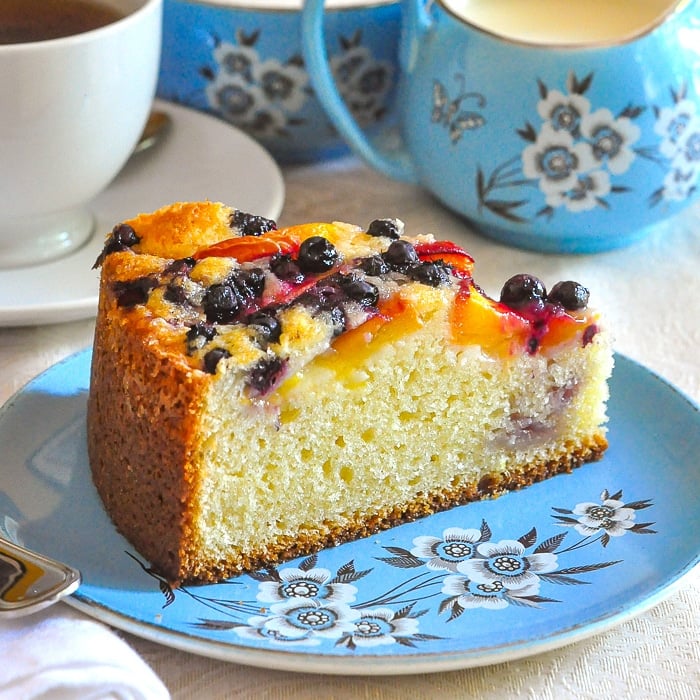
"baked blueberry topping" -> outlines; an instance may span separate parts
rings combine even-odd
[[[217,331],[216,327],[206,322],[201,321],[192,325],[187,332],[186,336],[187,348],[188,353],[192,354],[201,348],[209,342],[217,335]]]
[[[542,305],[546,297],[546,290],[544,285],[538,278],[528,274],[518,274],[506,281],[501,291],[500,298],[501,302],[514,309],[522,309],[531,305]]]
[[[196,259],[189,257],[174,260],[165,268],[164,272],[175,275],[185,275],[189,274],[196,264]]]
[[[178,305],[184,305],[187,301],[187,294],[184,288],[180,285],[170,281],[166,288],[163,295],[165,300]]]
[[[337,281],[341,289],[349,298],[366,306],[376,306],[379,300],[379,290],[375,285],[368,282],[360,277],[357,273],[351,272],[350,274],[344,275],[337,275]]]
[[[203,309],[207,319],[209,322],[228,323],[235,321],[238,316],[241,309],[241,301],[237,292],[232,283],[218,283],[211,286],[206,290],[203,301]]]
[[[343,306],[350,298],[342,286],[341,275],[334,275],[321,281],[303,294],[297,299],[298,303],[304,304],[313,313],[324,312],[329,316],[333,327],[333,333],[336,337],[346,329],[346,318]]]
[[[265,272],[260,268],[248,268],[237,270],[226,282],[213,284],[206,290],[202,303],[203,309],[208,321],[216,323],[231,323],[236,321],[244,310],[252,304],[253,300],[261,296],[265,286]]]
[[[230,352],[224,348],[214,348],[206,353],[203,359],[204,371],[211,374],[215,374],[218,363],[223,359],[230,357]]]
[[[369,235],[377,237],[382,236],[394,239],[398,239],[403,231],[403,222],[397,219],[376,219],[371,222],[367,228],[367,232]]]
[[[333,337],[358,326],[375,315],[381,298],[389,297],[408,280],[436,288],[453,282],[487,296],[471,279],[471,258],[452,243],[434,243],[426,237],[414,244],[402,238],[403,222],[392,219],[376,219],[369,224],[368,235],[389,239],[375,244],[385,252],[346,260],[325,236],[312,236],[302,241],[296,253],[269,254],[270,249],[294,251],[298,245],[296,235],[280,236],[281,244],[272,246],[250,240],[240,241],[243,252],[236,263],[236,246],[218,246],[213,254],[232,258],[213,270],[218,282],[207,287],[208,270],[201,275],[189,275],[199,259],[187,257],[155,264],[161,272],[113,284],[112,289],[120,308],[148,303],[152,290],[159,286],[166,301],[188,307],[171,319],[171,324],[184,339],[190,362],[199,362],[203,370],[214,375],[219,362],[236,352],[234,340],[227,344],[228,329],[218,338],[217,324],[239,324],[249,327],[243,332],[264,357],[246,372],[246,388],[251,396],[267,395],[283,380],[288,360],[276,355],[283,330],[279,312],[302,304],[308,313],[331,325]],[[576,281],[559,281],[549,293],[539,278],[523,273],[510,278],[501,289],[500,302],[521,314],[529,329],[524,351],[535,354],[546,341],[551,322],[566,322],[564,310],[585,310],[590,292]],[[242,235],[257,236],[277,228],[274,221],[237,211],[229,222]],[[141,240],[130,225],[115,225],[98,263],[110,252],[126,250]],[[173,307],[164,309],[152,298],[147,312],[168,316]],[[591,343],[598,330],[593,323],[583,332],[583,344]],[[503,305],[495,312],[508,315]],[[385,312],[394,314],[390,303]]]
[[[281,335],[282,327],[280,321],[272,312],[261,310],[253,313],[246,317],[246,321],[249,325],[254,327],[260,339],[266,343],[275,343],[279,341]]]
[[[577,310],[582,310],[587,307],[589,298],[589,290],[579,283],[574,281],[563,281],[555,284],[547,296],[547,300],[551,303],[561,305],[564,309],[572,311]]]
[[[313,236],[304,240],[299,249],[297,263],[302,272],[322,272],[330,270],[339,260],[339,253],[332,243],[322,236]]]
[[[367,275],[378,277],[387,274],[390,270],[389,264],[379,255],[372,255],[374,256],[367,257],[360,260],[359,265],[360,269],[364,271]]]
[[[304,276],[296,262],[287,254],[277,253],[270,258],[269,263],[270,271],[274,273],[281,280],[293,283],[300,283],[304,280]]]
[[[413,245],[407,241],[403,240],[394,240],[383,254],[383,258],[388,265],[393,269],[399,271],[404,271],[410,266],[419,262],[419,258]]]
[[[298,297],[298,302],[308,307],[313,311],[325,310],[326,311],[348,299],[347,295],[343,290],[339,282],[338,276],[334,276],[323,279]]]
[[[123,282],[116,282],[113,287],[117,300],[118,307],[130,307],[147,302],[151,290],[157,286],[157,280],[152,277],[142,277],[134,280]]]
[[[436,261],[432,262],[426,261],[411,266],[406,270],[406,274],[413,280],[429,286],[436,287],[449,283],[451,268],[446,264],[441,261]]]
[[[584,331],[582,339],[582,344],[584,347],[591,343],[597,334],[599,330],[598,326],[595,324],[589,324]]]
[[[110,238],[110,242],[120,250],[131,247],[140,241],[139,237],[131,226],[125,223],[119,223],[113,229]]]
[[[261,296],[264,290],[265,280],[265,272],[260,268],[249,268],[238,270],[231,279],[241,297],[246,297],[253,298]]]
[[[115,226],[105,244],[103,250],[93,265],[93,269],[99,267],[103,262],[106,256],[111,253],[125,250],[137,244],[140,240],[134,229],[129,224],[121,223]]]
[[[230,223],[231,227],[237,229],[242,235],[259,236],[265,233],[273,230],[277,230],[277,223],[273,220],[240,211],[237,211],[232,215]]]
[[[277,357],[260,359],[250,371],[246,382],[248,386],[256,395],[264,395],[273,389],[282,377],[287,362]]]

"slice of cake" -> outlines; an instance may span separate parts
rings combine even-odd
[[[587,308],[588,291],[576,282],[559,282],[547,293],[541,281],[523,274],[506,281],[499,300],[489,298],[472,279],[473,259],[457,245],[425,235],[408,236],[399,220],[374,220],[366,229],[342,223],[315,223],[278,230],[274,222],[215,203],[178,203],[115,226],[97,263],[102,269],[88,412],[89,455],[95,485],[114,524],[155,569],[173,582],[213,581],[356,538],[456,505],[517,489],[600,457],[607,446],[604,425],[612,358],[610,342],[597,314]]]

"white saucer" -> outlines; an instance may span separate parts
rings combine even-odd
[[[212,117],[171,103],[156,100],[156,107],[169,113],[173,123],[167,136],[154,147],[133,157],[109,187],[90,206],[96,220],[95,233],[86,245],[61,259],[42,264],[9,270],[0,270],[0,326],[21,326],[68,321],[91,317],[96,311],[99,272],[91,269],[104,243],[104,237],[116,224],[141,212],[151,211],[175,201],[222,201],[245,211],[275,219],[282,210],[284,199],[284,184],[281,172],[272,157],[252,139],[230,125]]]

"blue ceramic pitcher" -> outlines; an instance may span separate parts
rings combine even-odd
[[[353,120],[335,87],[323,49],[323,0],[306,0],[302,25],[305,60],[318,96],[342,136],[368,163],[391,177],[423,184],[447,206],[470,220],[479,231],[507,244],[544,252],[592,253],[626,246],[652,230],[655,224],[676,214],[696,199],[700,190],[700,0],[658,0],[654,16],[618,35],[580,39],[546,35],[519,36],[476,23],[468,8],[487,0],[403,0],[401,63],[402,78],[398,95],[400,146],[392,151],[388,139],[370,141]],[[610,0],[630,5],[640,0]],[[593,24],[597,20],[594,10],[588,17]],[[519,0],[524,6],[539,0]]]

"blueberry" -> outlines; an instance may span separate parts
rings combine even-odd
[[[196,263],[196,259],[189,257],[173,260],[165,269],[163,272],[176,275],[187,275],[194,267]]]
[[[217,334],[216,328],[211,324],[201,321],[192,325],[187,332],[186,337],[187,347],[188,353],[192,354],[212,340]]]
[[[211,374],[215,374],[218,363],[224,359],[230,357],[230,352],[224,348],[214,348],[206,353],[203,359],[204,371]]]
[[[297,300],[314,311],[325,310],[329,310],[333,307],[347,300],[348,297],[342,289],[339,281],[335,275],[321,280],[315,285],[302,294]]]
[[[333,334],[337,336],[345,330],[347,322],[343,305],[349,298],[347,294],[342,288],[340,279],[341,275],[335,275],[321,281],[298,298],[297,303],[303,304],[313,313],[324,312],[329,315],[333,328]]]
[[[265,272],[260,268],[248,268],[241,269],[232,275],[231,280],[239,292],[240,296],[245,297],[259,297],[263,294],[265,282]]]
[[[121,282],[115,283],[113,288],[117,298],[117,305],[120,307],[132,307],[139,304],[146,304],[151,290],[157,286],[157,281],[151,277],[142,277],[131,281]]]
[[[262,296],[265,283],[265,272],[260,268],[237,269],[225,282],[213,285],[207,290],[203,303],[208,319],[223,322],[235,320],[238,314],[256,298]],[[215,318],[218,312],[222,313],[225,318]]]
[[[173,283],[169,283],[166,288],[163,296],[165,300],[178,305],[184,305],[187,301],[187,295],[185,289],[180,285]]]
[[[278,253],[271,257],[269,263],[270,271],[282,280],[294,283],[300,283],[304,280],[304,276],[296,262],[292,260],[290,255]]]
[[[241,235],[259,236],[264,233],[275,230],[277,230],[277,223],[273,220],[240,211],[236,211],[231,217],[230,223],[231,227],[237,229]]]
[[[450,279],[450,267],[444,263],[438,261],[433,262],[425,262],[419,263],[408,268],[407,273],[410,279],[432,287],[437,287],[448,283]]]
[[[338,276],[338,283],[341,289],[349,298],[366,306],[376,306],[379,300],[379,290],[375,285],[368,282],[355,273]]]
[[[409,266],[419,262],[418,256],[412,244],[407,241],[401,240],[394,240],[383,254],[383,258],[392,269],[403,271]]]
[[[589,297],[589,290],[579,283],[574,281],[562,281],[555,284],[547,296],[547,300],[551,303],[561,305],[564,309],[573,311],[587,308]]]
[[[286,364],[286,362],[276,356],[271,358],[264,358],[258,361],[252,368],[249,373],[246,383],[256,394],[263,395],[272,390],[282,377]]]
[[[110,239],[113,245],[117,246],[120,249],[131,247],[140,241],[139,237],[131,226],[125,223],[120,223],[113,228]]]
[[[236,320],[240,310],[241,304],[238,294],[231,284],[222,283],[212,285],[206,290],[203,301],[203,309],[209,322],[228,323]]]
[[[379,255],[374,255],[360,260],[359,265],[360,269],[364,271],[368,275],[378,277],[387,274],[390,270],[389,264]]]
[[[599,331],[599,327],[595,324],[589,324],[584,331],[582,339],[582,343],[584,347],[591,343]]]
[[[528,274],[518,274],[506,281],[501,291],[500,301],[510,307],[516,309],[523,308],[531,304],[542,304],[546,296],[546,290],[544,285],[538,278]]]
[[[394,239],[398,239],[403,231],[403,222],[397,219],[376,219],[371,222],[367,228],[367,232],[369,235],[377,237],[382,236]]]
[[[332,243],[325,238],[320,236],[312,236],[303,241],[299,249],[297,262],[302,272],[323,272],[331,269],[339,259],[339,253]]]
[[[282,327],[278,318],[272,313],[268,311],[260,310],[249,315],[246,319],[247,325],[254,326],[259,336],[264,342],[275,343],[279,341],[281,335]]]
[[[137,244],[141,239],[130,225],[121,222],[114,227],[102,251],[95,262],[92,268],[97,268],[103,263],[106,256],[111,253],[116,252],[123,251]]]

